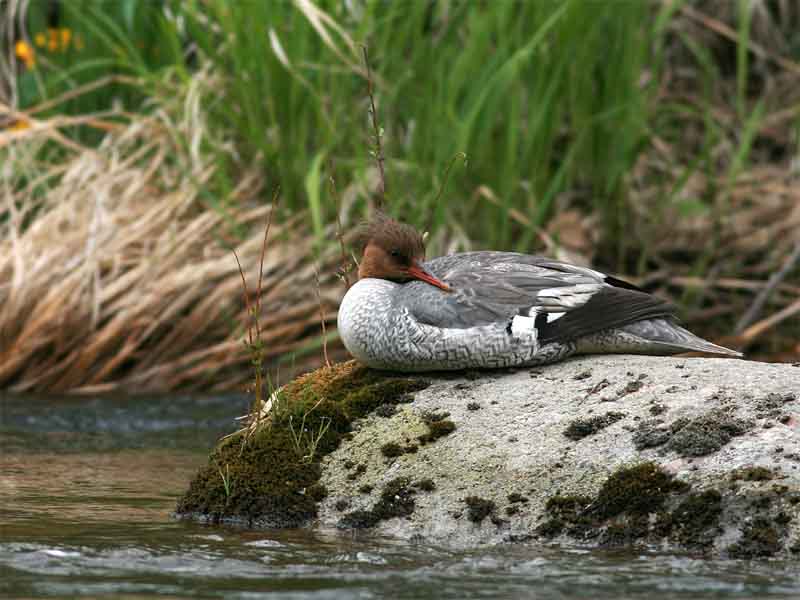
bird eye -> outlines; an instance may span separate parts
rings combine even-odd
[[[390,255],[395,258],[399,258],[401,255],[400,251],[397,249],[393,249],[390,251]]]

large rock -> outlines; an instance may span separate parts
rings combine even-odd
[[[260,509],[244,513],[227,493],[224,506],[197,499],[204,493],[197,479],[179,507],[179,513],[210,516],[214,520],[243,520],[253,526],[313,523],[322,526],[367,529],[390,536],[463,546],[508,541],[552,541],[611,546],[649,544],[740,557],[800,554],[800,367],[720,359],[613,356],[591,356],[541,368],[439,375],[386,377],[350,363],[325,372],[323,386],[312,376],[291,385],[285,406],[298,402],[290,424],[290,440],[296,440],[301,412],[309,444],[296,443],[296,457],[282,462],[280,483],[289,486],[274,498],[251,498]],[[285,408],[258,434],[272,445],[287,424]],[[233,461],[233,450],[223,459],[218,448],[203,481],[219,480],[223,461]],[[287,465],[295,460],[303,474],[292,487],[287,479]],[[321,440],[310,448],[316,430]],[[325,387],[344,380],[343,388]],[[240,488],[255,489],[254,482]]]

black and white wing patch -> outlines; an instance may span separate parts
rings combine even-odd
[[[561,342],[573,340],[605,330],[618,328],[642,320],[660,318],[675,318],[674,307],[667,302],[647,293],[633,289],[623,288],[606,285],[579,307],[563,312],[555,319],[550,318],[552,313],[540,315],[537,321],[538,338],[540,343]]]

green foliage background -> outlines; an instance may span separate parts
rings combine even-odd
[[[284,208],[307,208],[318,236],[338,208],[327,183],[358,189],[363,206],[376,188],[364,49],[368,48],[387,169],[387,190],[391,213],[432,230],[457,227],[479,246],[529,251],[537,247],[539,233],[558,210],[568,207],[596,217],[600,266],[638,275],[654,268],[650,231],[664,227],[674,215],[719,220],[736,177],[749,168],[756,139],[769,113],[763,64],[756,68],[749,47],[756,3],[745,0],[718,5],[730,9],[734,23],[725,52],[676,23],[681,13],[698,5],[684,0],[667,2],[558,0],[518,2],[346,2],[301,0],[274,2],[93,0],[61,3],[60,27],[70,31],[73,43],[49,53],[39,48],[36,68],[21,71],[17,85],[22,110],[108,76],[124,76],[113,83],[54,105],[50,112],[80,114],[121,106],[134,113],[152,110],[166,76],[186,83],[212,72],[216,86],[201,101],[212,116],[212,128],[234,143],[223,148],[205,145],[226,167],[202,193],[212,207],[228,196],[245,166],[260,164],[270,189],[280,186]],[[656,142],[671,147],[675,161],[669,174],[645,174],[648,203],[630,181],[636,165],[653,153]],[[27,20],[30,37],[47,29],[46,2],[31,3]],[[687,191],[687,182],[698,173],[709,181],[703,192]],[[702,273],[712,259],[695,253],[687,259]],[[800,42],[786,33],[791,55],[800,57]],[[664,92],[677,81],[692,81],[690,89]],[[73,135],[91,142],[99,133],[77,129]],[[447,172],[451,175],[441,200],[438,195]],[[800,131],[799,107],[792,125]]]

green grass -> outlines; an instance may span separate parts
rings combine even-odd
[[[230,74],[224,103],[219,104],[218,118],[241,133],[243,146],[250,156],[262,156],[266,170],[280,183],[289,206],[311,206],[316,226],[332,217],[331,199],[319,197],[320,179],[332,173],[340,185],[365,179],[372,165],[361,44],[368,45],[376,82],[379,119],[384,129],[384,151],[387,158],[387,195],[394,212],[414,222],[439,225],[450,218],[480,226],[468,227],[471,235],[497,247],[530,247],[534,233],[516,231],[507,215],[511,207],[524,211],[538,226],[550,216],[557,194],[578,187],[586,188],[588,201],[600,207],[612,228],[621,226],[620,209],[625,203],[622,180],[644,142],[648,88],[638,84],[650,44],[642,24],[649,11],[643,3],[605,4],[572,1],[486,4],[368,3],[360,18],[331,3],[331,17],[347,31],[347,39],[327,26],[328,43],[304,13],[286,4],[210,2],[205,10],[229,37],[198,26],[189,34],[224,73]],[[468,168],[456,167],[442,202],[433,203],[446,167],[460,151],[468,155]],[[499,208],[473,197],[477,186],[486,185],[501,201]]]

